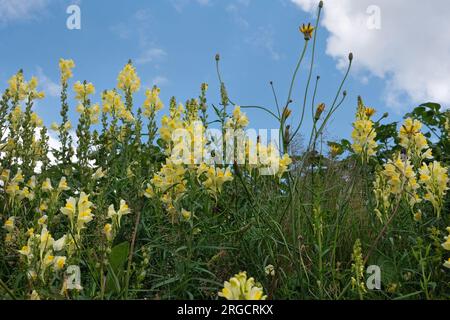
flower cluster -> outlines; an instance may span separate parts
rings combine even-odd
[[[61,81],[63,84],[67,83],[68,79],[72,78],[73,76],[72,70],[75,66],[75,64],[73,60],[60,59],[59,64],[60,71],[61,77]]]
[[[35,99],[43,99],[45,96],[44,92],[37,92],[38,81],[36,77],[32,77],[29,82],[25,81],[24,76],[22,71],[20,71],[15,75],[14,75],[8,80],[9,88],[9,93],[11,97],[20,101],[24,101],[27,97],[32,100]]]
[[[445,241],[442,245],[443,249],[447,251],[450,251],[450,226],[449,228],[448,226],[447,231],[449,234],[449,236],[444,237]],[[444,265],[445,267],[450,269],[450,258],[444,262]]]
[[[429,148],[428,143],[426,138],[421,131],[422,123],[418,120],[414,120],[411,118],[407,118],[404,123],[401,127],[399,133],[399,144],[405,149],[408,156],[409,157],[420,162],[426,159],[433,159],[432,150]]]
[[[121,199],[119,209],[120,210],[116,211],[113,204],[109,206],[107,215],[111,222],[104,225],[103,232],[106,238],[109,242],[113,241],[116,233],[121,226],[121,220],[124,215],[127,215],[131,213],[131,211],[129,207],[125,201]]]
[[[127,64],[126,64],[122,71],[120,72],[117,80],[118,82],[117,87],[123,91],[126,92],[134,93],[138,91],[139,91],[141,85],[141,81],[137,74],[135,69],[131,62]]]
[[[143,113],[145,117],[151,118],[157,112],[164,108],[164,106],[159,96],[160,92],[160,89],[156,87],[151,88],[153,89],[148,89],[145,94],[146,98],[144,102],[143,107],[144,112]]]
[[[218,293],[219,296],[224,298],[227,300],[266,300],[267,296],[264,295],[263,288],[259,283],[255,283],[254,278],[247,278],[247,272],[241,272],[237,274],[228,281],[224,281],[224,287],[221,292]]]
[[[82,102],[86,101],[89,97],[89,96],[94,94],[95,92],[95,88],[93,84],[91,83],[85,83],[87,82],[82,83],[78,80],[73,87],[74,92],[75,90],[76,95],[75,99],[81,102]]]
[[[425,200],[431,202],[438,216],[440,216],[444,202],[444,197],[449,189],[448,184],[449,184],[448,169],[449,168],[443,167],[439,162],[435,161],[429,164],[423,163],[419,171],[420,175],[420,182],[424,187],[426,193],[424,197]]]
[[[354,129],[352,133],[352,137],[353,141],[352,147],[354,152],[361,157],[364,162],[367,162],[369,158],[375,155],[377,147],[376,138],[377,135],[374,127],[374,123],[371,119],[371,117],[374,113],[374,109],[366,107],[363,103],[361,98],[359,98],[358,103],[358,107],[356,115],[356,120],[353,124]]]
[[[235,130],[243,129],[249,125],[249,121],[248,118],[245,113],[242,112],[240,106],[235,106],[235,108],[232,115],[232,118],[228,119],[226,123],[225,124],[225,128],[227,128]]]
[[[444,198],[447,192],[449,180],[448,175],[448,169],[442,166],[440,162],[436,161],[429,163],[425,161],[433,158],[431,150],[425,137],[421,130],[423,124],[419,121],[408,118],[400,128],[399,133],[400,144],[405,150],[403,155],[397,154],[393,160],[389,160],[384,166],[383,170],[377,170],[376,177],[374,183],[374,192],[377,203],[375,213],[382,222],[385,215],[393,210],[394,199],[398,200],[403,199],[407,201],[416,221],[422,220],[422,210],[415,208],[416,204],[420,203],[424,200],[431,203],[438,217],[440,216],[442,210]]]
[[[358,238],[354,245],[352,256],[352,260],[353,262],[351,267],[353,275],[351,279],[352,288],[359,293],[360,297],[367,292],[364,282],[364,263],[362,253],[361,243]]]

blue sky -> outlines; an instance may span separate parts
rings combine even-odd
[[[97,90],[94,102],[100,102],[100,91],[115,87],[118,72],[130,58],[134,61],[144,86],[151,87],[155,82],[162,88],[161,96],[166,105],[173,94],[181,101],[198,96],[200,84],[206,81],[210,86],[208,97],[210,103],[218,104],[220,98],[214,58],[216,53],[220,53],[222,74],[232,100],[241,105],[262,105],[276,110],[269,82],[274,81],[279,99],[284,102],[286,98],[290,79],[304,41],[297,28],[300,24],[314,20],[310,12],[305,12],[290,0],[225,0],[221,1],[191,0],[76,1],[81,9],[81,30],[69,30],[66,26],[66,8],[75,1],[55,0],[28,0],[37,4],[19,17],[11,18],[0,15],[0,47],[2,58],[0,64],[0,81],[2,90],[7,84],[7,78],[23,67],[27,78],[33,75],[38,76],[48,96],[35,108],[47,124],[59,120],[59,98],[57,94],[58,70],[58,61],[61,57],[74,59],[76,63],[72,83],[76,80],[87,80],[94,83]],[[386,78],[373,76],[361,70],[350,76],[345,88],[349,94],[346,101],[328,129],[329,139],[349,137],[356,103],[356,97],[362,94],[367,104],[378,109],[380,114],[390,110],[392,120],[399,120],[400,113],[386,105],[385,93]],[[317,102],[325,102],[329,107],[344,73],[337,66],[337,59],[326,54],[330,32],[325,28],[320,28],[319,34],[316,66],[312,77],[321,76]],[[298,121],[307,70],[308,56],[295,86],[292,120]],[[259,111],[248,111],[252,128],[271,128],[276,126],[269,116]],[[144,93],[142,89],[138,94],[137,103],[142,101]],[[309,124],[301,131],[308,132]]]

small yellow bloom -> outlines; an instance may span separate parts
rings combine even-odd
[[[45,178],[47,179],[43,182],[42,187],[42,191],[47,192],[49,192],[53,190],[53,188],[51,182],[49,178]]]
[[[65,177],[62,177],[59,183],[58,187],[58,191],[65,191],[70,190],[70,186],[69,188]]]
[[[35,290],[33,290],[30,296],[30,300],[34,301],[35,300],[41,300],[39,295],[37,291]]]
[[[128,63],[119,74],[117,87],[122,90],[126,92],[126,91],[130,91],[132,93],[137,92],[140,88],[141,81],[137,74],[135,69],[131,63]]]
[[[376,112],[377,111],[373,108],[367,107],[365,109],[365,115],[369,118],[371,118]]]
[[[72,71],[72,70],[75,66],[75,64],[73,60],[66,60],[61,58],[59,62],[59,66],[61,75],[61,81],[62,83],[66,83],[68,79],[72,77],[73,76]]]
[[[275,269],[273,265],[270,264],[265,267],[265,271],[266,275],[271,276],[275,276]]]
[[[242,272],[237,274],[228,281],[224,281],[224,287],[218,295],[228,300],[266,300],[267,296],[263,295],[263,289],[260,284],[255,284],[254,278],[247,278],[246,272]]]
[[[112,241],[113,239],[113,230],[112,225],[108,223],[107,225],[106,223],[103,229],[103,232],[105,235],[108,241]]]
[[[22,255],[26,256],[27,257],[31,255],[31,250],[29,246],[23,246],[21,250],[18,250],[18,252]]]
[[[190,220],[192,215],[191,212],[184,209],[182,209],[181,213],[183,217],[186,221]]]
[[[9,232],[12,232],[14,230],[15,222],[15,217],[14,216],[10,217],[4,224],[4,228]]]
[[[38,219],[38,224],[41,225],[45,225],[47,223],[48,217],[47,215],[44,215]]]
[[[67,258],[64,256],[56,256],[54,259],[54,270],[57,271],[62,270],[64,268],[66,261]]]
[[[299,29],[302,34],[303,33],[304,36],[306,41],[310,40],[312,37],[313,33],[315,29],[311,24],[311,23],[306,24],[308,25],[302,24],[301,28],[300,26]]]

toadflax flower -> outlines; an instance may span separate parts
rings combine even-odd
[[[440,162],[435,161],[427,165],[424,162],[419,171],[420,175],[420,183],[425,186],[426,193],[424,199],[427,201],[431,202],[438,216],[440,216],[441,211],[444,204],[444,197],[449,189],[448,185],[449,181],[448,174],[448,169],[441,166]]]
[[[141,81],[137,74],[135,69],[131,62],[127,64],[126,64],[119,74],[117,81],[118,81],[117,87],[123,91],[125,92],[129,91],[132,93],[136,92],[140,89]]]
[[[422,123],[418,120],[414,120],[411,118],[407,118],[404,123],[401,127],[399,131],[400,146],[402,146],[406,151],[408,156],[415,160],[421,161],[425,159],[433,159],[432,151],[429,147],[426,137],[421,133]]]
[[[75,64],[73,60],[66,60],[61,58],[59,62],[59,67],[61,75],[61,82],[63,83],[67,83],[67,80],[73,77],[72,70],[75,66]]]
[[[218,293],[219,296],[224,298],[228,300],[266,300],[267,296],[264,295],[262,286],[260,284],[256,284],[254,278],[247,278],[247,272],[241,272],[237,274],[228,281],[224,281],[224,287],[221,292]]]
[[[354,129],[352,133],[352,137],[353,141],[352,148],[355,153],[360,156],[365,163],[368,159],[376,154],[377,143],[376,142],[376,133],[373,122],[367,114],[367,109],[364,105],[361,98],[358,98],[358,108],[355,121],[353,124]]]
[[[15,217],[13,216],[9,218],[7,218],[9,219],[5,221],[4,226],[4,230],[5,228],[7,232],[12,232],[14,229],[15,221]]]

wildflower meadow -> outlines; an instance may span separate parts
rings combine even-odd
[[[147,87],[141,83],[138,65],[131,60],[116,68],[118,77],[111,80],[111,88],[98,88],[92,82],[74,79],[77,62],[68,57],[59,59],[60,83],[60,120],[47,127],[35,110],[47,93],[38,90],[40,80],[24,69],[11,76],[0,97],[0,299],[39,300],[317,300],[448,299],[450,292],[450,210],[449,187],[450,113],[444,106],[430,102],[408,109],[401,122],[391,122],[390,115],[365,104],[364,97],[349,101],[346,83],[357,55],[349,54],[342,77],[336,81],[332,101],[323,101],[319,93],[320,79],[315,72],[317,49],[316,40],[325,4],[317,2],[317,20],[301,24],[297,32],[303,43],[298,56],[283,95],[270,83],[275,98],[264,106],[240,105],[223,79],[227,71],[221,63],[226,57],[219,54],[210,58],[217,70],[221,97],[211,97],[208,83],[199,83],[190,100],[180,101],[175,97],[163,102],[158,85]],[[331,139],[324,133],[333,117],[341,112],[344,105],[354,118],[350,139]],[[259,131],[251,129],[250,110],[277,122],[276,133],[269,139]],[[304,92],[304,99],[293,101],[293,91]],[[306,82],[298,80],[301,73],[306,74]],[[70,110],[76,110],[77,118],[70,117]],[[93,98],[96,91],[102,99]]]

